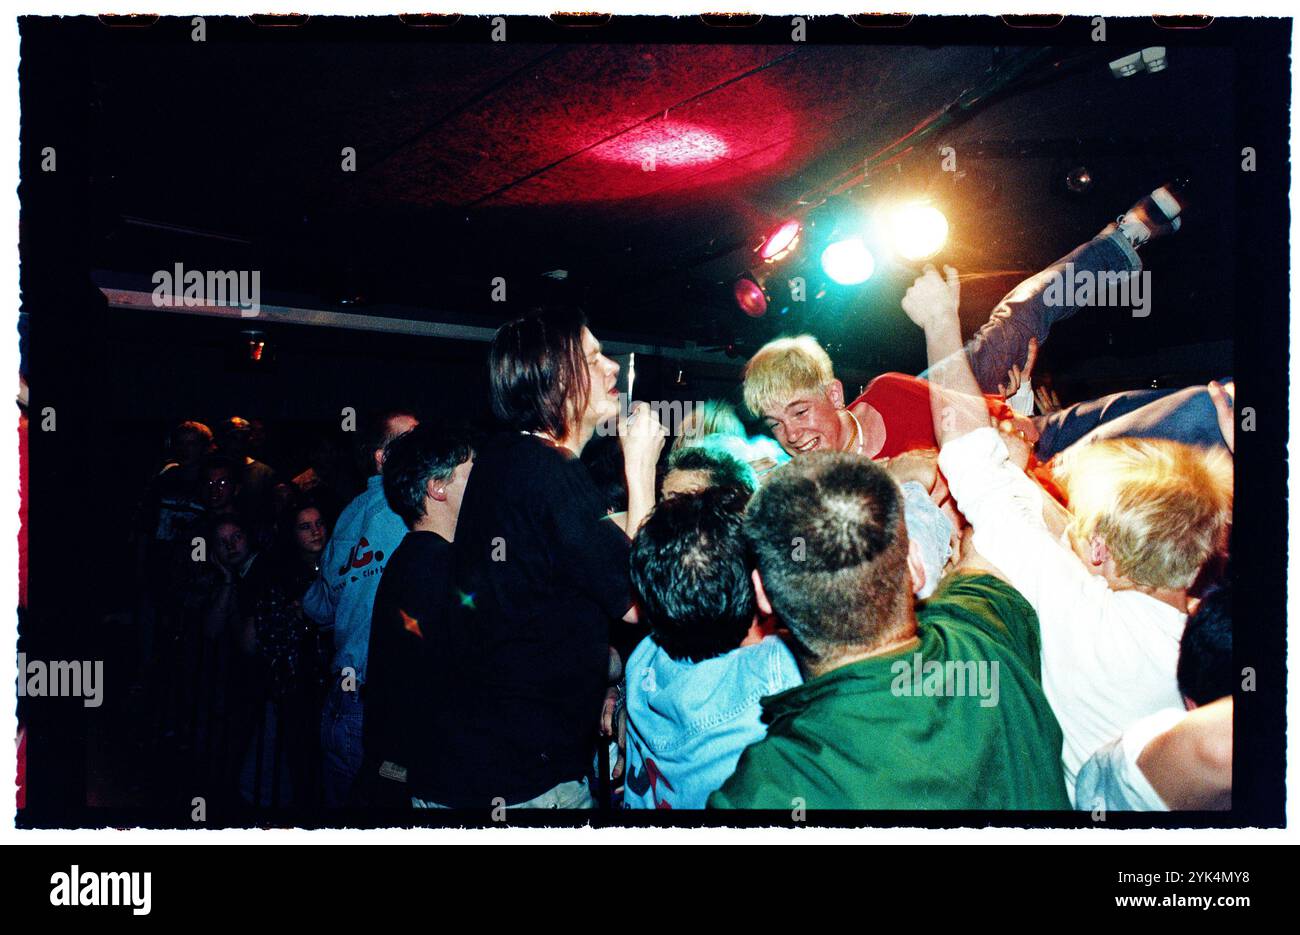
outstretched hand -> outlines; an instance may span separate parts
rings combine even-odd
[[[932,264],[927,264],[923,272],[908,290],[901,303],[903,309],[913,323],[924,329],[936,325],[956,320],[960,296],[960,285],[957,272],[953,267],[945,265],[942,277]]]

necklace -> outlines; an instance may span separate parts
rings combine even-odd
[[[854,442],[851,446],[841,449],[846,452],[852,451],[856,453],[862,453],[863,441],[863,429],[860,422],[852,411],[846,408],[844,411],[848,413],[855,425],[855,437]]]

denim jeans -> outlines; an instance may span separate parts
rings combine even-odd
[[[1129,437],[1168,439],[1202,447],[1227,448],[1218,425],[1216,411],[1206,386],[1192,386],[1177,390],[1145,390],[1122,392],[1070,406],[1058,412],[1032,418],[1041,433],[1035,448],[1035,456],[1042,462],[1078,442],[1088,443],[1102,439]]]
[[[1054,323],[1075,315],[1080,307],[1069,302],[1048,300],[1048,286],[1067,275],[1067,264],[1078,274],[1141,273],[1141,260],[1124,235],[1114,232],[1088,241],[1037,274],[1020,283],[998,303],[985,323],[963,349],[982,392],[996,393],[1013,365],[1024,366],[1031,337],[1044,344]],[[1163,438],[1203,446],[1224,446],[1213,406],[1205,386],[1175,390],[1148,390],[1119,393],[1070,406],[1049,415],[1032,419],[1040,432],[1034,455],[1043,462],[1076,442],[1119,437]],[[1073,290],[1058,290],[1065,298],[1073,297]]]
[[[521,803],[507,805],[506,809],[591,809],[596,806],[589,788],[588,779],[583,779],[561,783],[534,798]],[[430,801],[413,797],[410,802],[414,808],[428,808],[441,809],[449,807]]]
[[[322,758],[323,801],[326,807],[336,808],[352,804],[352,789],[363,762],[362,732],[363,722],[363,705],[359,690],[347,691],[342,690],[340,679],[336,678],[323,707],[320,731]]]

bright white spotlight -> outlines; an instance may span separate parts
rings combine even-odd
[[[909,261],[924,260],[939,252],[946,241],[949,230],[948,222],[942,212],[928,204],[914,203],[901,206],[892,212],[889,219],[889,233],[894,248],[899,255]]]
[[[875,265],[874,258],[861,237],[853,237],[832,243],[826,247],[821,256],[821,264],[824,271],[835,282],[842,285],[855,285],[866,281],[873,275]]]

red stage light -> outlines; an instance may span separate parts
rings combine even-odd
[[[790,219],[783,223],[764,240],[759,249],[759,255],[763,260],[774,262],[782,258],[794,248],[801,230],[801,225],[798,220]]]
[[[733,287],[733,292],[738,306],[747,315],[754,318],[762,317],[766,313],[768,304],[767,299],[757,281],[750,274],[746,274],[737,280]]]

